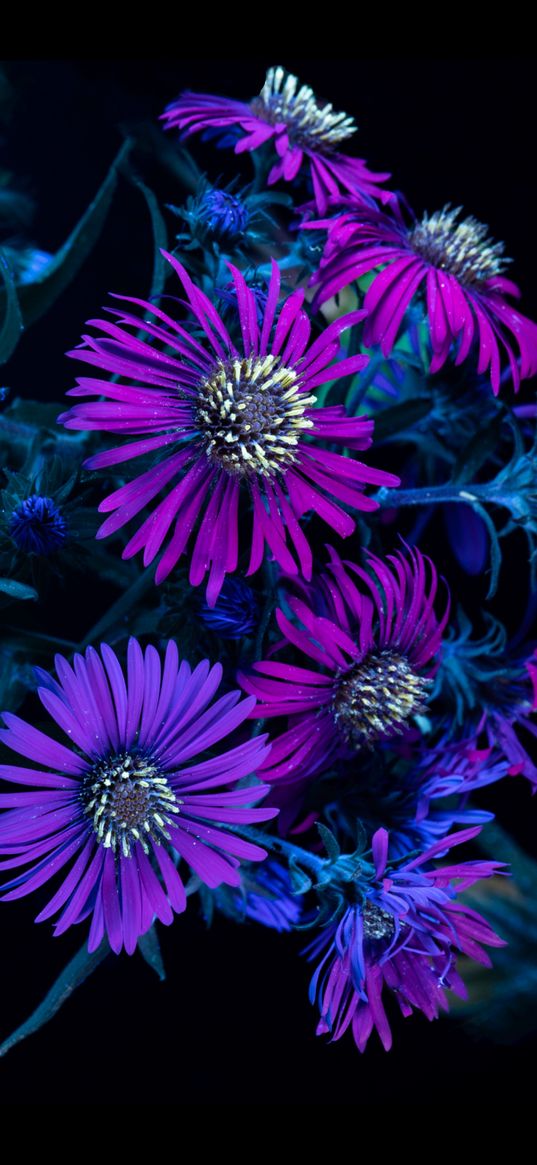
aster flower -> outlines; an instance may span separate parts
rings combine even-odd
[[[516,392],[521,379],[532,376],[537,370],[537,325],[511,307],[505,296],[520,297],[519,287],[503,275],[507,264],[503,244],[491,241],[487,228],[472,217],[461,218],[461,208],[447,207],[408,226],[401,219],[361,208],[328,222],[319,220],[318,228],[330,230],[324,259],[313,281],[320,284],[316,302],[321,304],[356,279],[382,266],[383,270],[375,276],[366,293],[364,305],[368,315],[363,338],[366,346],[380,345],[383,355],[391,353],[406,312],[419,291],[425,295],[432,351],[431,374],[440,370],[454,347],[455,364],[459,365],[468,357],[474,341],[478,347],[478,374],[489,373],[494,393],[499,394],[502,353],[507,359]]]
[[[167,129],[179,128],[186,137],[195,132],[206,131],[224,138],[224,144],[234,144],[236,154],[255,151],[269,141],[273,142],[278,159],[269,172],[268,183],[272,184],[280,179],[291,181],[296,178],[306,158],[309,166],[317,208],[323,214],[329,199],[337,198],[342,192],[351,193],[354,199],[372,205],[374,199],[388,200],[392,195],[377,188],[388,177],[387,173],[372,174],[363,159],[350,158],[338,152],[338,147],[357,131],[353,120],[344,113],[335,112],[331,104],[320,104],[309,86],[300,84],[297,78],[280,67],[273,67],[268,70],[262,91],[249,104],[227,98],[186,92],[168,107],[162,117]]]
[[[115,953],[124,947],[129,954],[157,916],[166,925],[187,906],[184,884],[176,865],[179,858],[209,887],[240,884],[239,860],[262,860],[267,852],[227,830],[233,826],[271,819],[277,810],[251,807],[267,792],[267,786],[236,787],[267,757],[266,738],[258,737],[221,752],[219,743],[244,721],[253,703],[234,691],[214,700],[222,676],[222,666],[203,661],[194,670],[179,658],[175,642],[168,643],[163,664],[154,646],[142,649],[134,638],[129,642],[126,678],[115,652],[104,643],[100,654],[91,647],[71,665],[61,656],[56,656],[57,679],[37,668],[41,704],[69,739],[69,748],[11,713],[4,713],[0,741],[39,767],[0,766],[1,778],[32,789],[0,795],[0,807],[7,810],[0,819],[0,869],[18,871],[2,888],[3,900],[23,898],[61,873],[61,881],[36,921],[56,916],[55,935],[91,915],[89,951],[96,949],[105,935]]]
[[[341,406],[314,409],[316,387],[364,366],[361,354],[331,364],[338,352],[341,332],[363,317],[356,311],[333,323],[308,347],[311,326],[302,306],[304,291],[295,291],[277,310],[280,276],[274,264],[261,328],[258,323],[255,298],[238,269],[230,267],[237,294],[241,339],[237,348],[213,304],[172,256],[166,256],[182,282],[191,309],[203,334],[205,345],[159,308],[139,300],[131,300],[147,313],[142,326],[150,339],[139,339],[140,318],[126,308],[112,313],[120,322],[91,321],[101,334],[84,337],[85,347],[69,354],[135,384],[83,377],[69,395],[105,397],[100,402],[79,404],[59,418],[69,429],[108,431],[142,438],[91,457],[85,464],[90,468],[104,468],[141,456],[155,458],[151,468],[107,497],[99,509],[111,513],[97,534],[101,538],[120,529],[164,491],[165,495],[127,544],[124,558],[144,549],[144,564],[152,563],[172,531],[155,573],[157,583],[166,578],[184,551],[197,523],[189,576],[192,587],[200,584],[208,571],[207,602],[215,604],[226,575],[237,569],[239,550],[239,497],[249,495],[254,509],[249,575],[262,564],[265,542],[285,572],[310,576],[313,556],[298,519],[312,509],[343,537],[353,532],[355,523],[336,501],[369,512],[378,504],[361,493],[364,483],[399,484],[396,477],[319,447],[319,439],[363,450],[371,443],[372,423],[364,418],[349,418]],[[290,541],[299,566],[286,543]]]
[[[274,743],[266,774],[268,780],[303,780],[323,770],[336,756],[346,756],[403,732],[424,707],[437,665],[436,658],[449,612],[449,602],[439,620],[433,610],[439,580],[434,565],[414,548],[389,556],[386,562],[369,554],[367,571],[342,559],[332,550],[327,574],[320,581],[320,608],[329,600],[329,615],[320,615],[301,599],[289,598],[288,606],[303,628],[296,627],[280,609],[277,613],[278,625],[287,642],[312,659],[314,667],[303,667],[272,660],[253,664],[253,674],[240,676],[242,687],[260,701],[255,714],[264,717],[289,716],[291,726]]]
[[[464,998],[466,990],[455,966],[459,952],[488,967],[492,964],[482,945],[497,947],[505,945],[480,914],[455,899],[459,891],[503,871],[498,862],[472,861],[431,869],[425,868],[432,860],[479,833],[479,828],[461,831],[434,844],[419,856],[395,865],[388,860],[389,834],[382,828],[372,838],[372,862],[359,858],[346,859],[346,898],[352,901],[340,909],[340,916],[309,947],[310,959],[322,957],[311,982],[310,999],[319,1006],[320,1018],[316,1034],[330,1034],[337,1041],[350,1026],[357,1048],[363,1053],[371,1033],[375,1028],[386,1051],[392,1046],[392,1035],[382,996],[385,990],[394,996],[404,1017],[419,1009],[431,1021],[449,1007],[445,988]]]

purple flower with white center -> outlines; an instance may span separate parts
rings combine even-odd
[[[330,232],[324,258],[312,282],[321,284],[315,300],[320,305],[355,280],[382,266],[364,296],[367,316],[363,339],[367,347],[379,345],[385,357],[392,351],[407,310],[419,292],[425,296],[432,352],[431,373],[439,371],[454,348],[456,366],[467,358],[475,341],[478,352],[478,374],[489,373],[494,395],[500,390],[502,354],[506,356],[516,392],[521,380],[537,373],[537,325],[512,307],[505,296],[520,297],[519,287],[503,275],[507,264],[502,243],[495,243],[488,237],[488,228],[472,217],[460,218],[461,208],[446,207],[407,226],[401,218],[359,208],[334,220],[317,222],[316,227]]]
[[[167,129],[179,128],[186,137],[201,130],[216,133],[228,144],[230,130],[236,153],[252,152],[272,140],[278,157],[268,176],[269,186],[281,179],[291,181],[296,178],[305,159],[308,161],[317,209],[324,214],[329,200],[337,199],[344,192],[358,202],[373,205],[373,199],[391,200],[391,193],[378,189],[380,183],[391,176],[387,173],[371,173],[363,159],[352,158],[338,152],[338,146],[357,131],[353,120],[345,114],[334,111],[331,104],[320,104],[309,86],[300,84],[297,78],[279,66],[268,69],[264,85],[258,97],[247,103],[223,97],[186,92],[171,104],[162,116]]]
[[[459,952],[488,967],[492,964],[482,945],[497,947],[505,945],[481,915],[456,900],[457,893],[478,881],[503,872],[501,864],[489,861],[472,861],[431,869],[423,868],[455,846],[476,836],[480,831],[476,827],[442,839],[419,856],[392,866],[388,860],[389,833],[382,828],[375,833],[372,843],[372,863],[354,857],[347,872],[346,897],[351,900],[341,917],[322,932],[308,950],[310,959],[322,956],[310,985],[310,1002],[319,1004],[320,1018],[316,1034],[329,1034],[337,1041],[350,1026],[357,1047],[362,1053],[374,1028],[385,1050],[392,1048],[392,1034],[384,1006],[383,991],[393,994],[403,1016],[410,1016],[416,1008],[431,1021],[449,1007],[445,988],[464,998],[467,992],[455,966]]]
[[[253,664],[253,673],[239,677],[244,689],[260,701],[254,714],[262,717],[289,716],[290,728],[275,740],[269,760],[264,765],[267,781],[302,781],[323,770],[336,756],[344,757],[405,731],[424,707],[438,663],[437,656],[449,612],[449,600],[439,620],[433,609],[439,581],[434,565],[415,548],[388,556],[386,563],[372,554],[368,558],[368,570],[343,560],[332,550],[327,573],[319,582],[321,610],[329,599],[329,615],[319,614],[301,599],[291,597],[287,604],[303,628],[298,628],[279,610],[277,614],[278,625],[287,642],[309,657],[317,667],[304,667],[271,660]]]
[[[120,322],[90,321],[102,334],[84,337],[85,346],[69,354],[127,381],[81,378],[69,395],[105,397],[97,402],[78,404],[59,418],[68,429],[104,431],[141,439],[95,455],[86,462],[88,468],[104,468],[141,456],[154,456],[156,463],[128,484],[120,487],[101,503],[100,510],[111,513],[98,532],[100,538],[113,534],[163,494],[124,549],[126,559],[143,549],[146,566],[162,551],[155,575],[157,584],[167,577],[193,538],[189,579],[197,587],[208,573],[207,602],[214,606],[226,575],[237,570],[239,551],[239,501],[249,496],[254,514],[248,575],[257,571],[263,560],[265,544],[285,572],[311,577],[312,551],[298,520],[312,509],[342,537],[352,534],[356,523],[336,502],[364,511],[376,510],[379,504],[362,493],[365,483],[399,485],[399,478],[318,446],[322,440],[362,451],[371,445],[373,423],[365,418],[349,418],[342,406],[314,408],[316,387],[362,368],[367,358],[358,354],[332,364],[340,351],[340,334],[364,316],[358,311],[336,320],[310,345],[311,323],[302,308],[304,291],[295,291],[277,310],[281,276],[274,262],[261,327],[258,320],[256,299],[240,272],[229,264],[236,290],[242,343],[236,347],[219,313],[205,294],[194,286],[180,262],[166,255],[181,280],[194,318],[204,334],[205,345],[158,307],[140,300],[128,300],[144,310],[144,321],[126,309],[112,313]],[[138,337],[141,326],[149,339]]]
[[[253,704],[234,690],[214,700],[222,675],[222,666],[203,661],[194,669],[179,659],[176,643],[168,643],[163,664],[154,646],[143,651],[136,639],[129,640],[126,676],[114,651],[106,644],[75,657],[72,667],[63,656],[56,656],[57,679],[37,668],[40,701],[70,742],[69,748],[9,712],[4,713],[0,739],[13,750],[41,767],[0,766],[0,777],[32,790],[0,795],[0,807],[7,810],[0,818],[0,870],[27,868],[2,886],[2,899],[13,900],[28,895],[61,873],[61,882],[36,920],[42,921],[56,915],[55,935],[91,916],[88,950],[96,950],[105,935],[116,954],[124,947],[129,954],[156,917],[167,926],[186,906],[186,894],[177,863],[182,859],[206,886],[240,885],[239,860],[262,860],[267,852],[228,829],[271,819],[278,810],[252,807],[268,790],[268,785],[239,786],[267,757],[266,737],[256,737],[221,752],[219,743],[244,722]]]

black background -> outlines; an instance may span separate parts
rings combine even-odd
[[[306,999],[310,970],[299,954],[301,941],[252,926],[238,927],[219,919],[208,932],[193,907],[168,930],[160,928],[169,980],[161,986],[139,957],[109,959],[48,1026],[0,1063],[0,1094],[5,1102],[61,1104],[197,1103],[298,1104],[441,1103],[452,1115],[455,1103],[524,1099],[533,1085],[526,1067],[535,1053],[535,1041],[503,1049],[471,1035],[455,1020],[429,1025],[422,1016],[394,1024],[395,1049],[386,1056],[372,1037],[366,1056],[360,1057],[349,1037],[329,1047],[314,1036],[315,1014]],[[323,60],[287,58],[281,62],[326,99],[355,116],[361,129],[355,149],[375,169],[388,169],[415,209],[432,211],[450,201],[487,223],[515,260],[510,274],[524,288],[523,311],[537,318],[537,239],[535,229],[534,61],[530,58],[449,59],[385,58]],[[17,96],[12,123],[4,136],[4,163],[20,177],[39,205],[32,231],[37,244],[52,251],[60,245],[98,188],[121,142],[121,127],[138,118],[154,118],[183,87],[248,99],[259,90],[269,59],[100,60],[4,62]],[[146,210],[139,196],[124,185],[99,245],[73,285],[47,316],[29,331],[2,377],[15,394],[59,401],[73,379],[63,352],[78,341],[83,320],[97,312],[109,290],[145,295],[149,285],[152,257]],[[35,1007],[82,940],[81,929],[52,941],[47,925],[34,926],[35,899],[2,905],[0,1036],[6,1035]],[[513,781],[494,795],[499,815],[527,846],[534,845],[537,810],[523,781]],[[526,583],[514,567],[504,577],[500,598],[507,620],[516,626]],[[64,618],[81,637],[95,618],[95,597],[78,589]],[[232,155],[197,148],[212,177],[233,171]],[[166,200],[179,202],[182,192],[170,189]]]

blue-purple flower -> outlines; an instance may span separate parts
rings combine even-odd
[[[316,299],[321,304],[349,284],[376,269],[383,268],[371,282],[364,300],[367,317],[364,333],[365,346],[379,345],[386,356],[393,348],[407,310],[419,292],[425,297],[432,351],[431,374],[441,369],[452,351],[457,365],[466,360],[474,344],[478,355],[477,373],[489,373],[494,394],[500,390],[502,356],[507,359],[516,392],[521,380],[537,373],[537,325],[512,307],[505,296],[520,297],[518,286],[504,276],[507,261],[502,244],[491,241],[487,228],[472,217],[460,218],[461,210],[448,207],[407,225],[399,214],[392,216],[360,207],[333,220],[319,221],[315,226],[330,233],[321,266],[311,281],[320,284]]]
[[[342,907],[339,918],[322,931],[309,948],[309,957],[321,959],[311,981],[310,1000],[318,1005],[320,1018],[316,1034],[329,1034],[337,1041],[350,1027],[358,1049],[363,1052],[375,1028],[386,1051],[392,1046],[392,1034],[385,1008],[385,992],[393,996],[405,1018],[418,1009],[431,1021],[448,1008],[447,989],[464,998],[466,990],[456,968],[457,955],[463,954],[489,967],[491,962],[482,945],[497,947],[504,944],[481,915],[457,900],[457,894],[477,881],[502,872],[501,864],[489,861],[472,861],[430,868],[430,863],[453,847],[478,835],[479,828],[464,830],[436,843],[419,856],[395,864],[388,859],[389,834],[382,828],[373,837],[371,863],[360,858],[347,863],[345,890],[348,904]]]
[[[256,299],[239,270],[229,264],[236,290],[241,339],[237,347],[216,308],[172,256],[166,255],[181,281],[203,343],[181,324],[150,303],[123,298],[143,309],[144,321],[125,308],[111,312],[119,322],[89,321],[100,331],[69,355],[114,374],[114,381],[82,377],[70,396],[102,398],[95,402],[78,404],[59,418],[68,429],[105,431],[138,439],[95,455],[86,462],[87,468],[106,468],[144,455],[155,462],[131,483],[121,486],[101,503],[100,510],[110,512],[97,537],[113,534],[151,504],[151,511],[124,549],[126,559],[143,549],[145,566],[161,553],[155,576],[157,583],[166,578],[192,540],[189,582],[197,587],[208,573],[207,602],[214,606],[226,575],[237,570],[243,521],[238,505],[249,497],[254,511],[248,574],[256,572],[263,560],[265,544],[285,572],[311,577],[312,553],[299,519],[312,509],[343,538],[353,532],[355,523],[338,502],[359,510],[374,511],[379,504],[362,494],[365,483],[397,485],[400,479],[321,447],[323,441],[363,451],[371,444],[373,423],[365,418],[349,418],[342,406],[314,408],[316,387],[362,368],[367,358],[357,354],[332,363],[339,353],[341,333],[363,317],[355,311],[331,324],[310,344],[311,323],[302,307],[304,291],[296,290],[278,307],[281,274],[274,262],[261,327]],[[140,326],[148,338],[139,338]]]
[[[273,143],[278,158],[268,175],[268,183],[272,184],[281,179],[291,181],[297,177],[305,158],[308,162],[318,212],[324,213],[329,199],[336,199],[343,193],[372,206],[375,199],[389,200],[392,196],[378,186],[390,175],[386,173],[371,173],[364,160],[340,154],[337,148],[357,131],[353,120],[345,114],[334,111],[332,105],[319,103],[310,87],[299,83],[297,78],[280,67],[273,67],[268,70],[262,91],[249,104],[229,98],[187,92],[171,103],[162,116],[167,129],[178,128],[187,136],[200,131],[216,134],[227,144],[233,143],[236,153],[256,150],[269,141]]]
[[[240,885],[239,860],[262,860],[267,851],[237,835],[235,827],[272,818],[278,810],[252,807],[269,787],[244,782],[269,754],[265,737],[253,737],[222,750],[221,742],[243,723],[254,703],[233,690],[215,699],[223,668],[204,661],[193,669],[179,657],[175,642],[168,643],[163,663],[154,646],[143,651],[136,639],[130,639],[125,674],[114,651],[104,643],[100,653],[90,647],[70,664],[61,656],[56,657],[57,680],[38,668],[40,702],[69,741],[69,747],[6,711],[0,741],[39,767],[0,766],[0,777],[31,790],[0,794],[0,807],[7,810],[0,818],[0,871],[17,871],[2,887],[3,900],[19,899],[57,878],[54,894],[37,916],[37,922],[56,916],[55,935],[90,917],[89,951],[97,948],[105,936],[116,953],[124,947],[129,954],[156,917],[168,925],[187,905],[180,861],[208,887]]]

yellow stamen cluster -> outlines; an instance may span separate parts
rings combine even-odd
[[[287,72],[280,66],[268,69],[265,82],[260,94],[251,104],[252,111],[256,116],[273,125],[282,123],[286,126],[291,143],[304,147],[332,147],[355,133],[357,128],[353,120],[344,113],[335,112],[331,104],[319,105],[311,88],[306,85],[301,85],[297,77]]]
[[[313,421],[305,415],[307,408],[315,404],[315,396],[306,396],[301,392],[296,370],[280,365],[278,356],[268,355],[264,357],[250,357],[218,363],[209,380],[200,385],[197,419],[207,455],[214,463],[232,475],[245,476],[256,474],[270,476],[282,472],[296,460],[296,448],[303,432],[313,427]]]
[[[170,788],[167,780],[152,762],[143,757],[124,753],[99,762],[86,777],[83,783],[81,797],[85,813],[91,817],[97,840],[106,849],[110,848],[130,858],[134,843],[139,842],[146,853],[149,852],[149,837],[160,844],[163,839],[170,840],[166,827],[174,820],[171,815],[178,814],[180,802]]]
[[[409,233],[409,242],[414,251],[432,265],[453,275],[462,285],[470,287],[478,285],[493,277],[501,274],[510,261],[504,254],[504,244],[493,242],[488,233],[488,227],[470,216],[457,222],[463,208],[451,208],[447,204],[442,210],[423,217],[422,221],[416,224]]]
[[[401,732],[410,719],[423,709],[424,701],[433,681],[415,673],[407,659],[395,652],[387,650],[377,654],[372,654],[340,675],[332,703],[332,712],[338,728],[347,742],[354,747],[367,746],[382,738]]]

